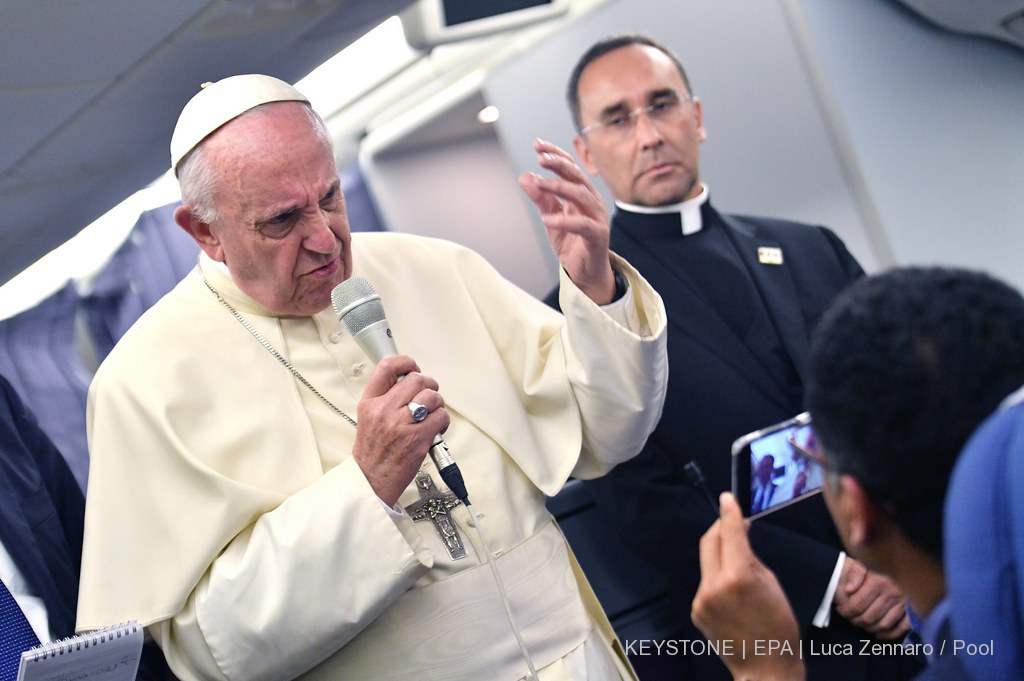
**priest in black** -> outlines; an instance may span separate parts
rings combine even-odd
[[[636,267],[663,297],[669,318],[669,387],[661,421],[639,456],[589,484],[594,497],[627,545],[663,571],[670,583],[675,619],[670,637],[690,640],[702,638],[690,621],[690,604],[699,582],[698,542],[717,516],[683,469],[692,460],[699,465],[713,494],[731,488],[731,443],[739,436],[803,412],[803,382],[810,332],[835,295],[864,272],[839,238],[830,229],[779,220],[728,215],[715,211],[699,175],[699,148],[705,137],[700,102],[694,97],[682,65],[666,48],[643,36],[621,36],[598,42],[581,58],[570,79],[568,98],[578,132],[574,148],[585,170],[602,177],[616,200],[610,247]],[[901,640],[909,627],[902,596],[893,583],[842,553],[840,539],[819,495],[754,521],[750,538],[759,557],[775,571],[801,624],[810,679],[861,680],[908,679],[919,664],[914,658],[859,655],[862,639]],[[609,220],[600,196],[569,154],[550,143],[537,141],[538,161],[553,177],[524,176],[519,183],[539,209],[545,224]],[[642,681],[730,678],[716,655],[672,655],[633,657]],[[557,290],[547,300],[557,307]]]

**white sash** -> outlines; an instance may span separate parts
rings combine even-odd
[[[442,680],[447,681],[511,681],[527,676],[528,670],[507,619],[490,567],[484,563],[429,586],[408,590],[353,640],[301,678],[305,679],[404,681]],[[553,522],[532,537],[495,559],[517,624],[537,670],[547,666],[581,645],[593,628],[584,606],[562,536]]]

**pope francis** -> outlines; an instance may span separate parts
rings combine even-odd
[[[81,632],[132,618],[145,625],[180,679],[584,680],[632,678],[631,670],[544,502],[571,477],[595,477],[635,454],[660,417],[667,375],[664,310],[660,298],[630,265],[608,251],[608,228],[572,203],[569,162],[548,159],[555,176],[523,178],[524,190],[549,197],[545,226],[561,267],[561,316],[500,277],[479,255],[450,242],[392,233],[350,234],[331,141],[322,121],[296,89],[268,76],[243,74],[206,85],[183,109],[171,140],[171,156],[184,198],[174,217],[202,248],[195,270],[136,322],[101,366],[90,389],[88,418],[91,459],[78,628]],[[342,325],[331,306],[331,290],[354,275],[368,279],[379,294],[401,353],[373,363]],[[427,451],[441,432],[464,477],[472,505],[463,504],[445,485]]]

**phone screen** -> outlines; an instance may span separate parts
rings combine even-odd
[[[823,471],[815,456],[816,446],[809,413],[803,413],[789,420],[748,434],[736,440],[733,446],[733,492],[739,501],[745,515],[752,518],[758,517],[820,492],[823,484]]]

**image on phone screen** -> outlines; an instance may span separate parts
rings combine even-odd
[[[816,446],[809,414],[805,413],[784,422],[756,431],[738,439],[733,445],[733,490],[746,516],[755,518],[820,492],[823,482],[823,471],[815,456]]]

